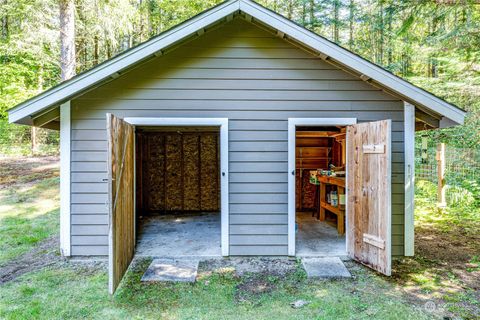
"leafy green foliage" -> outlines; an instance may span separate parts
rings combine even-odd
[[[478,147],[480,141],[480,7],[473,1],[460,1],[456,2],[373,0],[259,0],[260,3],[323,36],[374,62],[470,112],[464,126],[426,132],[432,139],[446,142],[459,147]],[[3,0],[0,10],[1,27],[0,48],[0,119],[6,119],[6,110],[20,102],[59,82],[59,17],[58,2],[54,0]],[[82,72],[111,57],[158,34],[212,6],[218,4],[222,0],[146,0],[142,1],[76,0],[76,42],[77,72]],[[24,139],[29,138],[25,130]]]

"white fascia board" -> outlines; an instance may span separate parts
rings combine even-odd
[[[374,80],[393,91],[433,110],[444,116],[449,118],[459,124],[463,124],[466,113],[442,100],[417,87],[362,58],[319,36],[301,27],[289,20],[251,1],[240,0],[240,10],[245,13],[277,30],[281,31],[297,41],[332,58],[342,64]]]
[[[90,87],[95,85],[107,79],[111,76],[151,56],[153,57],[156,52],[191,35],[204,28],[234,13],[239,10],[239,0],[232,0],[218,6],[199,15],[191,20],[176,27],[162,35],[147,42],[131,49],[115,58],[101,64],[91,70],[68,81],[61,85],[17,106],[17,107],[9,111],[9,122],[17,122],[29,116],[53,105],[60,103]]]

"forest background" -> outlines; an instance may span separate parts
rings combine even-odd
[[[422,131],[418,136],[427,136],[430,142],[445,142],[456,148],[478,149],[480,143],[480,3],[474,0],[400,0],[261,0],[260,3],[292,20],[423,88],[468,111],[465,125],[443,130]],[[49,153],[58,151],[58,132],[8,124],[7,110],[26,99],[61,82],[61,55],[60,34],[65,25],[61,23],[61,8],[69,5],[73,6],[75,41],[75,63],[74,72],[78,74],[158,34],[212,6],[222,1],[215,0],[0,0],[0,153]]]

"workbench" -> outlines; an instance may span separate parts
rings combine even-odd
[[[345,195],[345,177],[322,176],[318,176],[318,181],[320,182],[319,203],[317,219],[324,221],[325,217],[326,210],[333,213],[337,216],[337,228],[338,234],[343,235],[345,232],[345,205],[340,205],[340,195]],[[337,190],[338,198],[338,206],[333,206],[327,202],[327,194],[326,190],[328,185],[335,186]]]

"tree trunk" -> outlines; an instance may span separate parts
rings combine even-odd
[[[435,51],[431,54],[430,61],[430,77],[435,78],[438,76],[437,67],[437,59]],[[432,27],[431,34],[435,36],[435,34],[437,30],[437,25],[438,19],[434,14],[432,21]]]
[[[5,13],[1,20],[2,28],[2,37],[3,39],[7,39],[9,34],[9,28],[8,17],[8,13]],[[8,1],[7,0],[3,0],[2,3],[2,5],[6,7],[6,6],[8,3]]]
[[[290,21],[292,19],[293,15],[293,0],[289,0],[287,6],[287,17]]]
[[[302,5],[302,26],[306,27],[306,23],[307,9],[306,2],[303,2]]]
[[[38,136],[40,132],[41,128],[38,128],[32,125],[31,130],[31,151],[32,155],[36,155],[38,153],[39,147],[39,141]],[[43,65],[39,65],[38,76],[38,92],[41,93],[44,89],[44,70]]]
[[[350,0],[349,9],[349,49],[352,50],[353,50],[354,38],[353,34],[354,32],[354,27],[353,23],[354,17],[354,9],[355,3],[354,5],[354,0]]]
[[[93,62],[94,66],[98,64],[99,62],[99,40],[98,35],[95,35],[94,38],[94,60]]]
[[[32,126],[31,129],[31,152],[32,156],[36,155],[38,152],[38,146],[37,131],[41,128],[39,128]]]
[[[390,66],[393,64],[393,52],[392,33],[392,24],[393,16],[392,7],[388,7],[388,13],[387,18],[388,20],[387,25],[388,23],[387,40],[387,65]]]
[[[310,29],[313,30],[314,30],[315,26],[315,2],[314,0],[310,0],[310,7],[309,5],[310,13]]]
[[[378,19],[378,23],[377,27],[379,31],[378,44],[378,53],[377,64],[383,66],[384,54],[384,19],[383,14],[384,16],[383,4],[383,0],[381,0],[379,6],[379,10],[378,15],[379,15]]]
[[[69,79],[75,75],[75,62],[76,57],[75,52],[75,7],[74,0],[59,0],[60,8],[60,31],[61,53],[61,78],[63,81]]]
[[[333,34],[333,38],[335,43],[339,43],[339,14],[340,4],[339,0],[334,0],[334,9]]]

